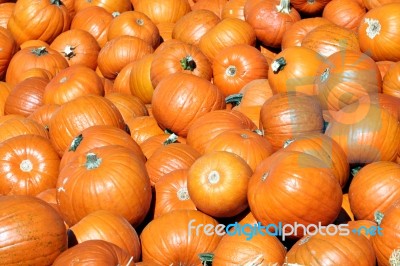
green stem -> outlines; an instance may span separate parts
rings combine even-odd
[[[68,151],[73,151],[75,152],[78,147],[83,139],[83,135],[81,134],[79,135],[72,140],[74,141],[72,141]]]
[[[235,76],[237,72],[237,68],[235,66],[231,65],[226,69],[225,74],[230,77],[231,77]]]
[[[225,103],[228,104],[233,104],[233,106],[236,106],[240,104],[243,97],[243,94],[242,93],[238,93],[236,94],[232,94],[226,97],[225,99]]]
[[[187,56],[180,60],[180,63],[183,69],[183,70],[187,70],[194,71],[194,70],[197,66],[196,63],[190,55]]]
[[[280,72],[280,71],[284,69],[284,68],[287,64],[287,63],[284,57],[281,57],[273,61],[271,65],[271,69],[272,69],[274,74],[276,74]]]
[[[358,174],[359,171],[361,170],[362,166],[358,166],[351,169],[351,174],[353,177]]]
[[[201,253],[198,255],[201,261],[203,266],[210,266],[212,265],[212,261],[214,257],[214,254],[212,253]]]
[[[291,0],[281,0],[279,5],[276,6],[278,12],[283,13],[289,14],[291,12],[290,1]]]
[[[173,143],[177,141],[178,137],[175,133],[171,133],[173,134],[170,134],[168,138],[163,142],[163,145],[167,145]]]
[[[85,165],[88,170],[95,169],[99,167],[102,161],[102,159],[97,157],[98,156],[94,153],[88,153],[86,156],[86,161]]]
[[[47,52],[46,47],[42,46],[43,47],[34,48],[32,49],[32,53],[36,55],[37,56],[42,56],[48,54],[48,50]]]
[[[379,225],[381,224],[383,217],[384,219],[384,214],[382,212],[378,211],[377,210],[374,214],[374,218],[375,222]]]
[[[64,4],[59,0],[50,0],[50,3],[53,5],[60,6]]]

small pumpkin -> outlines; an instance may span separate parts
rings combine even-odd
[[[383,77],[382,92],[385,94],[393,96],[400,99],[400,88],[399,90],[400,84],[400,63],[396,62],[389,68],[385,74],[384,79]]]
[[[186,0],[135,0],[134,9],[145,14],[156,24],[164,22],[175,22],[183,16],[191,11],[190,3]]]
[[[0,55],[0,79],[4,79],[7,69],[8,65],[11,60],[13,56],[18,50],[18,46],[12,35],[9,30],[5,29],[7,28],[0,27],[0,44],[2,48]]]
[[[332,0],[327,3],[323,10],[322,17],[327,19],[335,24],[354,31],[356,32],[361,22],[363,17],[367,12],[365,7],[361,5],[356,1]]]

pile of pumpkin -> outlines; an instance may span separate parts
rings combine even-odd
[[[395,0],[123,0],[27,0],[3,1],[0,7],[0,264],[5,265],[244,265],[400,265],[400,2]],[[206,231],[214,226],[235,223],[247,227],[258,224],[347,225],[359,232],[341,236],[327,231],[299,232],[285,241],[279,236],[255,234],[250,240],[246,234],[222,235]],[[363,229],[379,227],[383,234]],[[191,230],[189,224],[209,226]]]

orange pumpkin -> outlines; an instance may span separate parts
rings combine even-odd
[[[389,95],[393,96],[400,99],[400,88],[399,90],[400,84],[400,63],[396,62],[388,69],[383,79],[382,90],[383,93]]]
[[[131,136],[139,145],[149,138],[156,135],[163,134],[164,132],[160,127],[158,124],[156,119],[152,116],[139,116],[137,117],[133,117],[129,118],[125,122],[129,130]]]
[[[164,133],[152,136],[151,136],[141,143],[140,146],[146,158],[150,158],[150,157],[159,147],[173,143],[186,143],[186,139],[182,137],[180,137],[173,133],[170,134],[166,132],[164,132]]]
[[[132,10],[132,6],[130,0],[121,0],[117,1],[109,0],[74,0],[74,10],[77,12],[84,9],[89,7],[96,6],[104,8],[107,12],[112,13],[116,12],[121,13]]]
[[[31,119],[37,122],[47,129],[49,129],[49,126],[51,118],[58,109],[61,106],[53,104],[46,105],[46,104],[39,107],[28,116],[27,118]]]
[[[43,137],[48,138],[49,136],[48,132],[44,126],[34,120],[30,119],[31,118],[26,118],[20,115],[8,115],[1,117],[4,120],[0,120],[1,133],[0,134],[0,143],[8,139],[21,135],[27,135],[31,134],[38,135]]]
[[[125,122],[126,121],[128,120],[132,117],[142,116],[146,116],[149,114],[145,105],[138,97],[131,95],[124,94],[114,92],[116,93],[109,93],[104,97],[110,100],[116,107],[120,112]]]
[[[135,96],[142,100],[142,102],[146,104],[150,104],[151,102],[154,90],[154,87],[152,83],[150,74],[152,61],[154,58],[154,54],[148,54],[142,58],[133,62],[132,63],[130,71],[130,74],[126,83],[130,89],[130,93]],[[117,82],[118,77],[117,75],[116,82]]]
[[[136,11],[144,13],[146,15],[156,24],[164,22],[175,22],[183,16],[191,11],[190,3],[186,0],[135,0],[134,8]]]
[[[0,3],[0,26],[4,28],[7,28],[7,26],[9,19],[11,16],[15,6],[15,2],[4,2]]]
[[[209,2],[211,1],[205,0],[197,0],[191,7],[192,10],[208,10],[212,12],[218,16],[220,19],[222,16],[222,11],[225,5],[229,0],[216,0]]]
[[[363,17],[366,13],[366,8],[358,3],[357,1],[333,0],[328,2],[323,10],[322,17],[338,25],[356,32],[361,22]]]
[[[18,50],[18,46],[9,30],[5,29],[7,28],[0,27],[0,44],[2,48],[0,55],[0,79],[4,79],[9,63],[11,60],[13,56]]]
[[[230,17],[237,18],[244,20],[245,20],[244,9],[245,3],[248,1],[246,0],[231,0],[227,2],[226,2],[222,9],[221,13],[221,17],[222,19]]]
[[[7,83],[3,81],[0,81],[0,117],[4,115],[4,111],[5,103],[11,90],[11,86]]]

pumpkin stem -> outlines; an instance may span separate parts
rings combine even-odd
[[[285,141],[283,147],[284,148],[285,148],[291,144],[291,143],[295,141],[295,139],[289,139]]]
[[[279,5],[276,6],[278,12],[283,13],[289,14],[291,12],[290,1],[291,0],[281,0]]]
[[[50,0],[50,3],[53,5],[60,6],[64,4],[59,0]]]
[[[138,25],[143,26],[144,24],[144,20],[142,18],[138,18],[136,21],[136,22]]]
[[[255,129],[253,132],[257,133],[258,135],[263,136],[264,135],[263,131],[259,129]]]
[[[220,176],[218,172],[214,170],[210,172],[208,176],[208,180],[211,184],[215,184],[219,182],[220,178]]]
[[[115,12],[112,12],[112,17],[114,18],[119,16],[120,14],[121,13],[117,11],[113,11]]]
[[[367,29],[366,27],[366,32],[367,36],[371,39],[373,39],[378,35],[380,34],[381,29],[381,25],[378,19],[365,18],[364,23],[367,23],[368,25]]]
[[[389,265],[392,266],[399,266],[400,264],[400,249],[394,249],[391,254],[389,258]]]
[[[199,257],[201,261],[203,266],[210,266],[212,265],[212,261],[214,257],[214,254],[212,253],[201,253],[197,256]]]
[[[353,177],[361,170],[362,166],[358,166],[351,169],[351,174]]]
[[[31,172],[33,170],[33,166],[32,162],[28,159],[21,161],[20,165],[20,169],[24,172]]]
[[[265,172],[261,177],[261,181],[264,182],[267,178],[269,176],[269,172]]]
[[[75,152],[78,147],[83,139],[83,135],[81,134],[80,134],[76,137],[75,137],[71,143],[71,144],[68,151],[73,151]]]
[[[163,145],[168,145],[177,141],[178,137],[175,133],[171,133],[173,134],[170,134],[168,138],[163,142]]]
[[[321,73],[320,80],[321,82],[325,82],[328,78],[330,74],[330,72],[329,68],[326,68],[322,74]]]
[[[236,66],[231,65],[226,69],[225,73],[228,77],[232,77],[236,75],[237,71],[237,70]]]
[[[276,74],[280,72],[280,71],[284,69],[284,68],[287,64],[287,63],[284,57],[281,57],[273,61],[271,65],[271,69],[272,69],[274,74]]]
[[[240,104],[243,97],[243,94],[242,93],[238,93],[236,94],[232,94],[226,97],[225,99],[225,103],[228,104],[232,104],[234,106],[238,106]]]
[[[133,259],[134,259],[132,255],[126,265],[127,266],[131,265],[132,262],[133,264]]]
[[[299,243],[299,245],[303,245],[303,244],[308,242],[311,237],[312,236],[306,236],[306,237],[302,239]]]
[[[165,129],[164,132],[166,134],[173,134],[173,132],[169,129]]]
[[[180,64],[181,64],[183,70],[188,70],[192,71],[197,67],[196,63],[193,58],[189,55],[180,60]]]
[[[383,217],[384,219],[384,214],[382,212],[378,211],[377,210],[374,214],[374,218],[375,222],[379,225],[381,224]]]
[[[187,187],[181,187],[177,192],[177,196],[180,201],[185,201],[190,199],[190,198]]]
[[[48,54],[48,50],[47,52],[46,47],[42,46],[43,47],[34,48],[32,49],[32,53],[36,55],[37,56],[42,56]]]
[[[241,137],[245,139],[248,139],[249,138],[248,134],[244,133],[240,134]]]
[[[94,153],[88,153],[86,156],[86,163],[85,165],[88,170],[95,169],[99,167],[102,161],[102,159],[97,157],[98,156]]]
[[[65,56],[69,60],[75,56],[76,56],[75,52],[74,51],[76,47],[75,47],[68,45],[66,46],[65,47],[63,52],[62,52]]]

